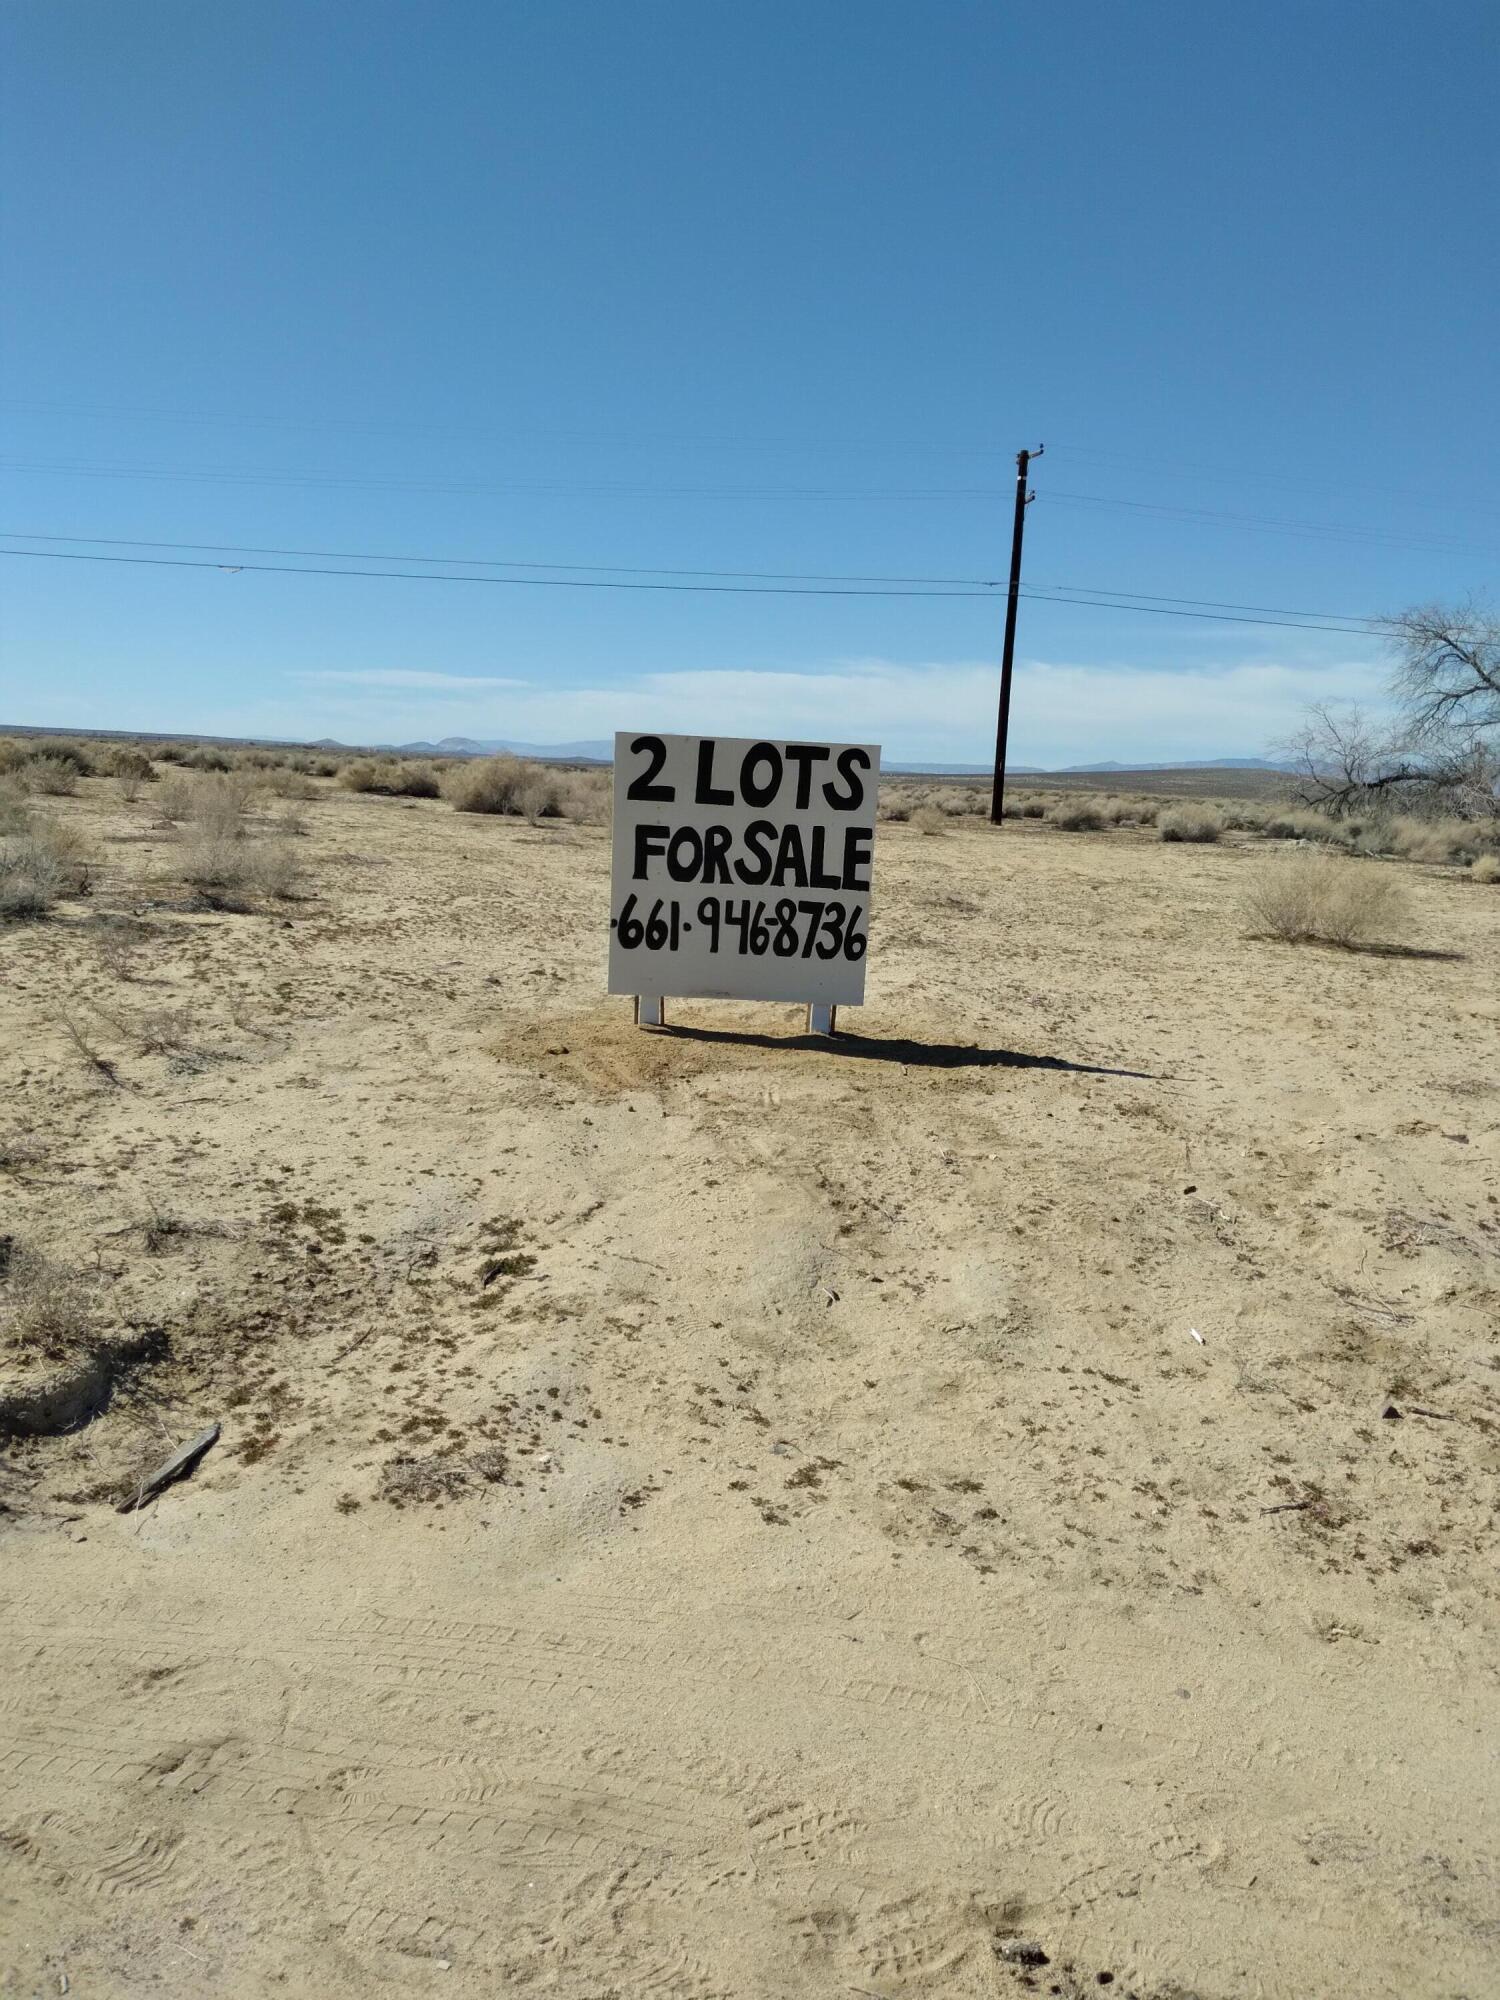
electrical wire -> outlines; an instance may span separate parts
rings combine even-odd
[[[1004,580],[972,577],[948,577],[694,569],[616,564],[559,562],[537,559],[474,558],[455,555],[430,556],[401,553],[230,545],[124,538],[71,536],[21,530],[0,532],[7,539],[86,544],[91,547],[120,547],[183,550],[371,562],[445,563],[478,568],[517,568],[617,575],[748,579],[752,580],[905,585],[971,586],[984,591],[1005,590]]]
[[[477,576],[448,571],[357,570],[269,563],[223,563],[179,557],[128,556],[39,549],[0,549],[0,556],[216,571],[235,575],[243,572],[465,583],[473,585],[710,594],[994,600],[991,590],[893,589],[748,584],[617,581],[568,577]],[[1345,633],[1364,638],[1373,637],[1371,629],[1117,602],[1101,598],[1050,596],[1041,601],[1263,627]],[[1017,595],[1034,600],[1038,593],[1022,588]]]
[[[1003,580],[969,577],[842,573],[771,572],[563,562],[538,559],[474,558],[463,556],[215,544],[135,538],[64,535],[40,531],[0,530],[0,538],[103,548],[129,548],[381,563],[453,564],[471,568],[530,569],[631,577],[685,577],[759,581],[928,586],[943,586],[947,591],[969,586],[981,593],[1005,591]],[[1266,612],[1278,617],[1373,623],[1365,615],[1130,591],[1119,587],[1032,583],[1021,593],[1039,599],[1057,592],[1130,601],[1240,612]]]

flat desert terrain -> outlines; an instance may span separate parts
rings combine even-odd
[[[1449,870],[1393,864],[1413,898],[1404,951],[1341,951],[1247,936],[1237,896],[1267,848],[1061,832],[1041,821],[879,829],[867,999],[836,1044],[807,1041],[792,1010],[678,1003],[656,1033],[603,993],[609,844],[604,826],[456,815],[445,803],[322,790],[301,811],[299,898],[214,910],[170,882],[171,839],[151,805],[94,782],[44,805],[100,857],[93,893],[0,933],[0,1230],[14,1274],[43,1256],[90,1337],[6,1354],[0,1502],[0,1992],[22,1996],[566,1995],[566,2000],[1081,1995],[1479,2000],[1500,1990],[1495,1513],[1500,1335],[1500,895]],[[134,1508],[144,1473],[213,1421],[223,1430],[192,1476]]]

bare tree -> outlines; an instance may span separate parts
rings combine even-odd
[[[1283,747],[1297,774],[1299,795],[1338,816],[1384,803],[1408,811],[1452,814],[1466,818],[1500,817],[1500,621],[1470,604],[1455,609],[1425,605],[1382,622],[1395,654],[1390,686],[1397,710],[1389,724],[1377,724],[1357,708],[1312,707],[1303,729]]]

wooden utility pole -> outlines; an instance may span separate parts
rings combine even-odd
[[[1030,460],[1043,454],[1044,447],[1039,445],[1034,452],[1023,449],[1017,454],[1017,477],[1011,562],[1004,635],[990,822],[998,826],[1002,821],[1014,645],[1026,506],[1034,495],[1028,491],[1027,479]]]

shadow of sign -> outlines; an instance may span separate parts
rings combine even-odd
[[[948,1070],[1008,1068],[1118,1077],[1141,1080],[1160,1080],[1157,1073],[1071,1061],[1065,1058],[966,1044],[922,1042],[903,1038],[869,1037],[842,1031],[832,1038],[810,1035],[776,1036],[757,1032],[670,1025],[646,1031],[656,1036],[685,1041],[772,1050],[802,1049],[823,1053],[831,1059],[855,1059],[892,1063],[909,1067]]]

